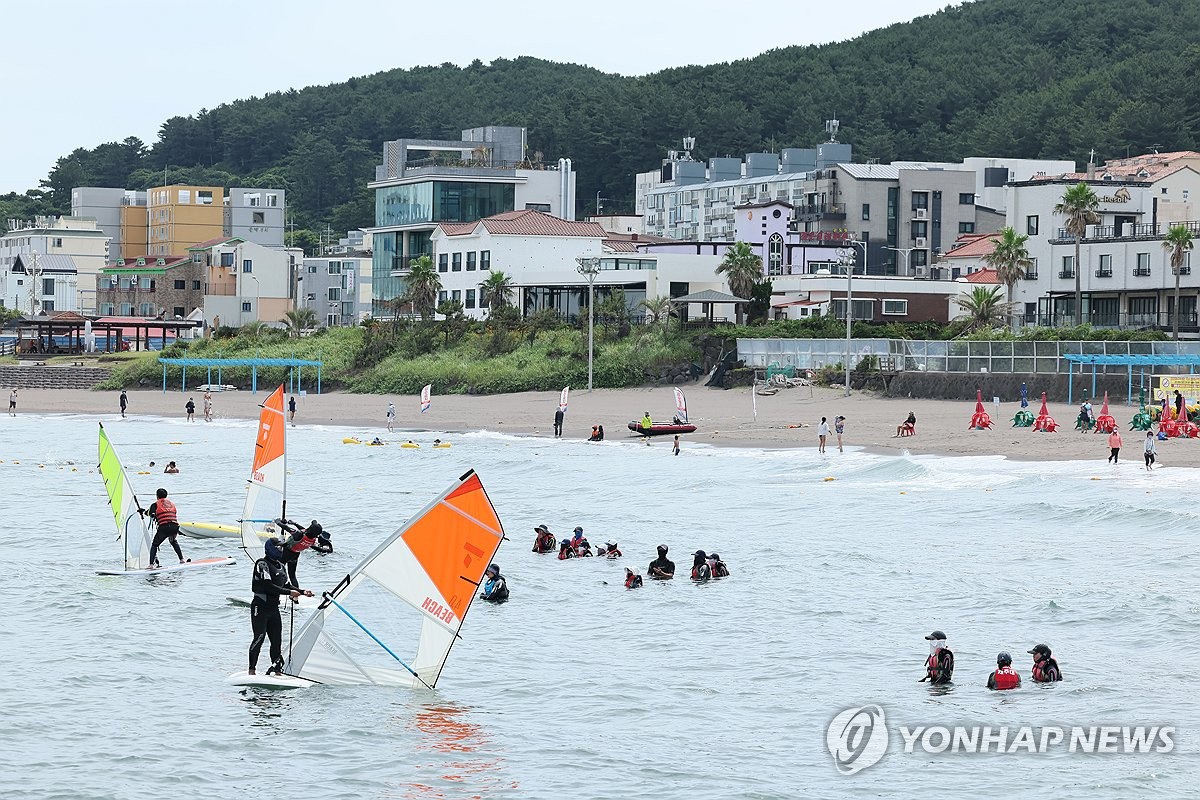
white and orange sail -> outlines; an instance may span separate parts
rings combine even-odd
[[[503,527],[478,476],[470,470],[381,544],[329,593],[295,636],[286,672],[311,681],[336,685],[435,686],[487,568],[504,538]],[[413,640],[394,638],[383,628],[400,616],[410,617]],[[407,607],[398,611],[386,599],[397,598]]]
[[[263,545],[258,532],[273,520],[286,516],[286,420],[284,410],[284,388],[282,384],[262,403],[250,477],[242,517],[239,521],[243,548],[251,558],[257,559],[262,555]]]

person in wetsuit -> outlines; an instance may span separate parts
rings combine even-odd
[[[709,580],[712,576],[705,552],[703,550],[699,550],[694,553],[694,561],[691,573],[691,580],[702,582]]]
[[[730,576],[730,571],[725,563],[716,552],[709,554],[707,561],[713,578],[718,578]]]
[[[1027,652],[1035,657],[1032,674],[1033,681],[1040,683],[1060,682],[1063,678],[1057,661],[1053,658],[1051,650],[1046,644],[1039,644]]]
[[[298,585],[296,570],[300,553],[316,544],[320,536],[324,531],[319,522],[313,519],[307,528],[291,520],[281,519],[276,519],[275,523],[285,535],[280,541],[282,552],[282,559],[286,565],[290,581],[294,585]]]
[[[301,589],[289,580],[288,569],[283,560],[283,548],[279,540],[271,539],[264,544],[264,556],[255,562],[252,574],[253,599],[251,603],[251,619],[253,636],[249,651],[248,673],[254,676],[264,638],[270,640],[270,655],[272,666],[267,670],[267,674],[282,674],[284,663],[282,653],[282,622],[279,610],[279,598],[286,595],[294,600],[302,595],[310,597],[314,594],[308,590]]]
[[[997,656],[997,669],[988,676],[987,688],[991,690],[1008,690],[1019,688],[1021,684],[1020,676],[1012,667],[1012,658],[1008,652],[1002,651]]]
[[[534,528],[536,536],[532,552],[537,553],[544,553],[553,551],[557,545],[555,537],[548,529],[546,525],[542,524]]]
[[[509,598],[509,591],[504,577],[501,573],[497,564],[491,563],[485,571],[485,578],[481,587],[482,591],[480,598],[488,602],[499,604],[506,602]]]
[[[941,630],[936,630],[924,638],[930,642],[930,654],[926,662],[926,674],[919,682],[930,681],[932,685],[943,685],[951,682],[954,665],[954,659],[953,654],[946,645],[946,636]]]
[[[156,501],[143,513],[148,514],[155,523],[157,527],[149,552],[149,567],[158,569],[157,553],[159,546],[165,541],[169,541],[177,556],[180,564],[186,563],[191,559],[185,559],[177,540],[180,530],[178,523],[178,514],[176,506],[168,498],[168,491],[164,488],[159,488],[156,493]]]
[[[642,588],[643,584],[643,579],[641,575],[637,573],[634,569],[627,567],[626,570],[626,577],[624,583],[625,588],[629,589],[638,588]]]
[[[658,558],[650,563],[647,572],[650,578],[655,579],[669,579],[673,578],[675,571],[675,563],[667,558],[668,547],[664,544],[657,547]]]
[[[560,543],[558,558],[560,560],[564,560],[576,557],[576,555],[570,539],[563,539]]]
[[[311,549],[316,553],[326,555],[333,553],[334,549],[331,540],[331,534],[327,531],[321,530],[315,542],[311,545]]]

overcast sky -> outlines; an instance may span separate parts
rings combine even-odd
[[[633,75],[689,64],[708,64],[750,57],[775,47],[845,40],[868,30],[931,13],[952,4],[951,0],[842,0],[828,4],[809,0],[685,0],[681,2],[614,0],[582,8],[571,2],[458,0],[443,7],[384,0],[288,0],[205,0],[191,3],[168,0],[59,0],[53,4],[5,3],[3,121],[0,125],[0,193],[35,188],[58,158],[74,149],[135,136],[152,145],[162,121],[241,98],[294,87],[329,83],[394,68],[526,55]]]

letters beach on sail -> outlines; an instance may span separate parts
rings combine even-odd
[[[142,510],[124,469],[101,423],[99,427],[99,461],[98,468],[104,483],[124,553],[124,568],[120,570],[110,569],[96,570],[99,575],[145,575],[169,572],[174,572],[235,563],[233,559],[228,557],[207,558],[176,565],[154,568],[149,567],[149,552],[152,539],[142,515]]]
[[[337,685],[372,685],[402,687],[435,687],[487,568],[504,538],[503,527],[478,476],[471,470],[383,542],[333,589],[323,595],[322,603],[295,635],[283,681],[238,672],[227,679],[233,685],[291,688],[318,683]],[[369,612],[384,620],[394,617],[408,617],[414,629],[412,641],[390,639],[383,630],[365,621]]]

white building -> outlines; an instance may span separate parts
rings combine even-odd
[[[27,310],[29,305],[29,286],[24,277],[12,277],[18,272],[24,275],[26,270],[36,267],[45,271],[33,301],[41,304],[41,311],[81,311],[85,313],[96,313],[96,277],[107,261],[108,237],[93,220],[74,217],[39,217],[31,221],[9,220],[10,232],[0,238],[0,280],[5,284],[3,295],[6,303],[22,294],[26,298],[18,307]],[[38,256],[35,266],[34,253]]]
[[[297,279],[297,308],[312,308],[319,323],[330,327],[354,325],[370,315],[372,304],[371,270],[373,261],[369,255],[333,255],[320,257],[304,258]]]
[[[298,258],[296,251],[275,249],[236,238],[223,237],[198,244],[188,250],[192,260],[206,267],[203,302],[205,322],[211,327],[227,326],[236,327],[258,320],[274,325],[278,325],[285,313],[294,307],[295,280]]]

